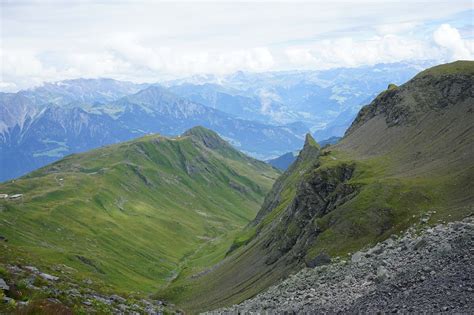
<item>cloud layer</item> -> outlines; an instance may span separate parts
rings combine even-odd
[[[474,59],[474,28],[470,1],[444,2],[409,1],[383,3],[371,1],[346,2],[342,1],[301,3],[269,2],[250,3],[244,2],[206,3],[190,2],[184,3],[136,1],[105,2],[89,1],[28,1],[6,2],[2,3],[1,42],[0,50],[1,66],[0,90],[13,91],[51,81],[81,77],[108,77],[137,81],[155,81],[203,73],[225,74],[240,70],[249,71],[263,71],[297,69],[325,69],[335,67],[351,67],[386,62],[428,60],[443,62],[458,59]]]

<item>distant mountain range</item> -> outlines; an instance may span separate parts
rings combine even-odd
[[[239,72],[225,77],[209,76],[198,76],[162,83],[178,94],[211,107],[234,114],[238,117],[277,124],[288,123],[300,121],[309,127],[318,141],[326,139],[332,136],[342,136],[361,107],[366,104],[391,83],[400,84],[404,83],[421,70],[434,64],[428,62],[418,63],[400,63],[382,64],[352,68],[342,68],[318,71],[293,71],[254,73]]]
[[[149,86],[139,91],[140,85],[112,81],[119,89],[113,94],[108,91],[111,80],[105,80],[107,89],[102,91],[103,80],[75,80],[57,84],[50,84],[33,91],[29,91],[12,94],[0,93],[0,112],[3,119],[0,126],[0,148],[2,152],[0,159],[1,171],[0,180],[17,177],[71,153],[80,152],[93,148],[132,139],[136,137],[152,133],[167,135],[177,135],[194,126],[199,125],[214,129],[236,147],[255,156],[279,155],[289,148],[298,149],[308,128],[299,122],[282,126],[267,125],[257,121],[245,120],[178,96],[159,86]],[[70,94],[68,90],[82,91],[86,93],[79,98],[75,93]],[[135,94],[124,96],[128,92],[137,90]]]
[[[285,171],[296,159],[298,155],[298,152],[289,152],[276,158],[267,160],[266,162],[276,168],[282,171]]]
[[[0,181],[17,177],[69,154],[128,140],[151,133],[159,133],[165,135],[177,135],[194,126],[201,125],[214,130],[240,150],[260,159],[269,159],[300,148],[306,132],[311,129],[318,140],[342,135],[361,106],[390,83],[402,83],[426,65],[389,64],[369,67],[320,71],[299,71],[251,74],[241,72],[222,78],[203,76],[155,84],[138,84],[107,79],[78,79],[45,84],[36,88],[16,93],[0,93],[0,166]]]

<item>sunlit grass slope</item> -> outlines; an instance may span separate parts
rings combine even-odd
[[[24,199],[0,201],[0,235],[8,237],[11,252],[0,254],[0,259],[12,262],[21,258],[23,262],[45,267],[62,263],[79,270],[78,277],[92,278],[120,291],[151,292],[165,285],[180,274],[183,269],[197,271],[222,259],[231,243],[235,233],[253,219],[265,195],[278,175],[276,170],[264,163],[248,157],[235,150],[211,131],[197,126],[181,137],[173,138],[151,135],[132,141],[102,148],[82,154],[72,155],[17,180],[0,185],[0,193],[22,193]]]

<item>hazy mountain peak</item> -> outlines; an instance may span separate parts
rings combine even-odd
[[[157,85],[152,85],[132,95],[127,97],[128,98],[139,98],[145,100],[159,100],[165,98],[163,97],[169,98],[173,98],[177,97],[177,96],[170,92],[165,88],[161,86]]]

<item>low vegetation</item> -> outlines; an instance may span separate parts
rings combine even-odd
[[[250,158],[233,149],[213,132],[203,128],[194,128],[184,136],[172,139],[154,135],[80,154],[70,156],[17,180],[0,185],[0,192],[9,194],[23,193],[22,200],[1,200],[0,225],[1,235],[8,240],[7,247],[0,256],[0,262],[4,264],[34,265],[41,270],[50,270],[51,266],[64,265],[75,270],[72,276],[78,282],[91,278],[99,291],[135,294],[145,296],[167,286],[169,282],[184,275],[197,272],[216,263],[224,257],[235,235],[254,217],[260,203],[278,174],[276,170],[264,163]]]

